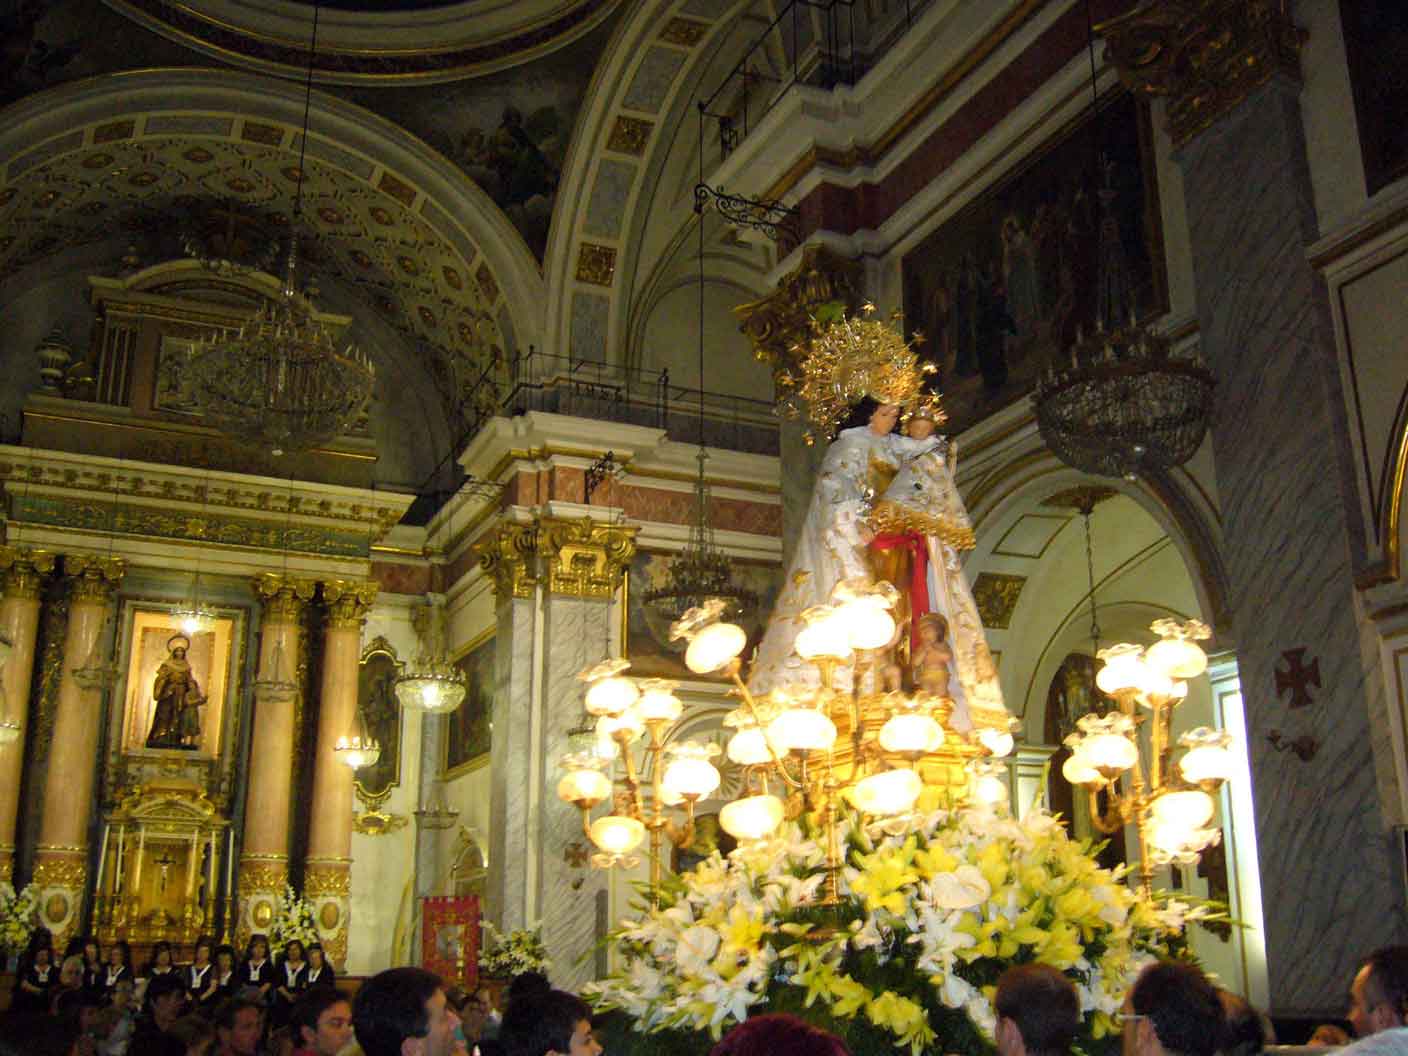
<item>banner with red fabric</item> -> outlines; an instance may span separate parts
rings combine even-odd
[[[471,992],[477,985],[480,936],[480,907],[478,895],[422,897],[422,967],[439,975],[449,984],[456,982]]]

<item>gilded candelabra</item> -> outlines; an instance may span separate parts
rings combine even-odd
[[[1127,642],[1099,651],[1104,664],[1097,676],[1097,686],[1117,702],[1118,711],[1083,716],[1067,742],[1073,753],[1063,766],[1063,775],[1073,784],[1087,787],[1092,822],[1101,833],[1111,834],[1133,822],[1140,842],[1140,880],[1143,893],[1151,896],[1154,869],[1162,864],[1195,864],[1203,851],[1220,841],[1220,830],[1210,825],[1216,811],[1215,793],[1235,772],[1228,734],[1208,727],[1195,728],[1174,741],[1171,727],[1175,709],[1188,694],[1187,680],[1205,673],[1208,657],[1197,643],[1211,634],[1202,622],[1160,619],[1151,626],[1161,639],[1146,649]],[[1148,726],[1147,750],[1138,733],[1142,726]],[[1172,753],[1181,746],[1183,753],[1175,766]]]
[[[689,611],[672,628],[673,637],[686,639],[685,664],[696,674],[724,673],[740,703],[723,721],[732,730],[727,757],[744,770],[741,795],[720,809],[720,826],[739,840],[766,840],[788,816],[808,815],[825,830],[830,865],[824,904],[839,903],[839,815],[846,805],[889,825],[905,826],[927,788],[936,804],[973,796],[995,804],[1009,799],[1000,761],[1014,747],[1008,718],[958,731],[954,722],[954,701],[942,690],[946,680],[906,692],[894,656],[899,634],[893,611],[898,595],[891,584],[847,580],[836,586],[831,603],[807,609],[794,649],[815,669],[815,679],[757,696],[747,687],[740,655],[747,641],[742,627],[719,619],[727,603],[715,598]],[[683,710],[670,681],[625,678],[626,660],[608,660],[585,671],[587,712],[596,716],[595,740],[564,758],[559,797],[581,808],[585,832],[600,851],[593,860],[597,866],[633,865],[632,851],[651,835],[651,887],[657,891],[663,876],[661,853],[666,837],[679,847],[691,843],[695,804],[718,788],[720,776],[712,761],[717,745],[665,744],[665,734]],[[647,798],[631,747],[645,734],[644,763],[652,778]],[[615,786],[604,772],[619,753],[625,773]],[[591,821],[591,809],[612,798],[613,813]],[[674,804],[684,807],[682,826],[665,813]]]

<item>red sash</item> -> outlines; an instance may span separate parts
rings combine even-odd
[[[929,560],[926,538],[917,532],[878,534],[868,545],[874,549],[883,550],[906,548],[912,552],[910,594],[911,620],[911,642],[917,641],[918,619],[931,610],[927,584],[927,571]]]

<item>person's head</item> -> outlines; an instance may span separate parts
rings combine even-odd
[[[118,940],[110,945],[107,952],[107,963],[113,967],[124,966],[130,967],[131,954],[129,944],[124,940]]]
[[[919,618],[918,625],[920,640],[926,644],[936,644],[945,640],[948,630],[947,622],[943,616],[937,613],[926,613]]]
[[[336,1056],[352,1040],[353,1034],[351,1005],[345,996],[332,988],[314,987],[301,996],[291,1011],[290,1022],[297,1045],[310,1049],[317,1056]]]
[[[320,943],[315,942],[309,944],[306,951],[306,958],[310,968],[315,968],[320,970],[326,967],[326,959],[325,952]]]
[[[160,941],[153,946],[152,961],[154,967],[165,969],[171,967],[173,962],[172,952],[170,944],[165,941]]]
[[[1377,949],[1364,960],[1351,985],[1351,1001],[1348,1017],[1358,1037],[1363,1037],[1387,1029],[1404,1026],[1408,1005],[1408,946],[1394,946]]]
[[[518,1000],[532,996],[548,993],[552,988],[547,976],[541,972],[533,971],[518,973],[509,983],[506,997],[509,1005]]]
[[[200,939],[195,946],[193,956],[193,961],[196,966],[203,966],[211,962],[212,958],[212,942],[208,939]]]
[[[868,419],[867,424],[871,431],[878,435],[884,435],[892,432],[898,420],[900,413],[900,408],[898,404],[877,402]]]
[[[84,961],[80,954],[72,954],[63,960],[60,970],[59,985],[65,988],[75,988],[81,986],[83,981]]]
[[[602,1051],[591,1032],[590,1008],[577,996],[559,989],[512,997],[499,1036],[507,1056],[597,1056]]]
[[[253,934],[249,940],[246,951],[246,958],[251,960],[260,961],[267,959],[269,952],[269,945],[267,937],[263,934]]]
[[[1132,1030],[1134,1050],[1141,1056],[1213,1056],[1222,1042],[1225,1018],[1218,992],[1201,972],[1191,964],[1169,961],[1161,961],[1150,965],[1141,972],[1129,994],[1129,1010],[1125,1016],[1126,1030]]]
[[[0,1016],[0,1056],[71,1056],[77,1049],[79,1034],[77,1026],[72,1021],[56,1020],[50,1016],[36,1013]]]
[[[1068,1052],[1080,1022],[1079,998],[1075,987],[1063,973],[1050,965],[1033,963],[1007,969],[998,980],[994,1003],[997,1018],[996,1037],[998,1052],[1004,1056],[1059,1056]]]
[[[33,951],[33,962],[36,967],[41,968],[51,967],[52,963],[53,952],[48,946],[43,946]]]
[[[184,1007],[186,994],[184,984],[172,974],[153,977],[148,984],[144,997],[145,1004],[153,1018],[160,1025],[165,1026],[179,1018]]]
[[[82,955],[86,964],[90,966],[95,966],[101,963],[101,953],[100,946],[96,938],[88,937],[84,941]]]
[[[1323,1024],[1317,1026],[1307,1042],[1307,1048],[1342,1047],[1350,1043],[1350,1037],[1342,1028],[1334,1024]]]
[[[1270,1041],[1260,1013],[1245,999],[1223,988],[1218,993],[1225,1017],[1224,1039],[1221,1049],[1221,1056],[1257,1056]]]
[[[791,1056],[849,1056],[848,1050],[840,1039],[792,1015],[783,1013],[771,1013],[752,1017],[730,1030],[711,1050],[710,1056],[770,1056],[775,1053],[787,1053]]]
[[[112,1007],[124,1012],[132,1006],[134,994],[134,983],[129,979],[122,979],[113,988],[111,999]]]
[[[217,968],[222,972],[232,971],[235,967],[237,958],[235,949],[226,943],[215,948],[214,958]]]
[[[212,1022],[200,1016],[190,1015],[179,1019],[166,1029],[166,1034],[172,1039],[185,1046],[184,1056],[209,1056],[213,1052],[216,1039],[216,1028]]]
[[[449,1056],[454,1046],[454,1031],[460,1020],[447,1006],[443,985],[439,977],[420,968],[402,967],[382,972],[365,982],[358,990],[353,1008],[353,1020],[356,1038],[366,1056]]]
[[[305,950],[302,942],[296,939],[292,939],[284,946],[284,957],[286,961],[290,961],[296,964],[302,963],[305,959]]]
[[[249,997],[235,996],[222,1003],[215,1011],[214,1025],[218,1042],[222,1049],[237,1056],[255,1056],[260,1040],[263,1026],[261,1006]]]

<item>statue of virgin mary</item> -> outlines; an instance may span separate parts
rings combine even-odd
[[[809,413],[825,433],[838,417],[836,393],[859,394],[824,457],[786,579],[751,668],[749,690],[756,695],[779,687],[816,686],[819,671],[793,651],[806,609],[831,602],[833,589],[844,580],[890,581],[900,593],[895,653],[907,665],[914,633],[924,615],[938,613],[952,658],[948,692],[954,701],[952,725],[960,731],[979,726],[1006,730],[1010,721],[974,601],[957,553],[973,545],[971,526],[954,482],[952,445],[933,431],[941,418],[936,397],[923,395],[921,377],[911,351],[907,362],[897,349],[909,349],[894,331],[883,370],[865,359],[874,355],[876,341],[856,342],[853,331],[840,334],[832,349],[811,352],[802,369],[820,375],[803,386],[800,395],[819,394]],[[836,671],[836,689],[850,690],[849,668]],[[907,436],[894,432],[902,416],[908,421]]]

